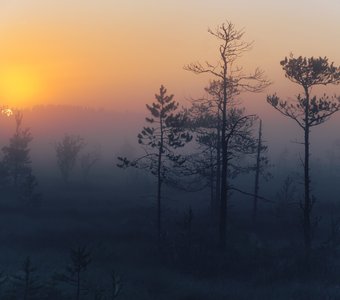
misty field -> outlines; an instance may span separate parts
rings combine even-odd
[[[261,212],[261,220],[256,234],[252,234],[252,223],[245,217],[249,211],[250,205],[244,205],[246,198],[242,205],[233,205],[228,250],[223,253],[216,251],[215,225],[211,224],[207,201],[208,193],[190,193],[167,189],[165,216],[166,235],[160,253],[155,238],[155,211],[152,178],[145,181],[145,176],[132,174],[135,188],[131,191],[129,175],[118,184],[106,185],[94,182],[90,185],[74,182],[67,187],[45,183],[41,188],[44,197],[40,207],[26,208],[9,196],[2,199],[1,212],[1,261],[3,276],[9,276],[1,287],[2,299],[17,299],[23,288],[16,284],[13,276],[20,274],[21,266],[27,255],[32,259],[40,287],[34,299],[73,299],[73,287],[54,279],[54,274],[64,271],[69,262],[69,250],[83,244],[91,251],[92,260],[84,274],[84,288],[81,299],[107,299],[103,297],[110,294],[110,273],[114,270],[121,279],[121,290],[116,299],[322,299],[339,299],[339,288],[337,254],[320,244],[330,232],[327,219],[319,227],[320,248],[315,252],[310,270],[304,270],[299,234],[295,234],[298,221],[293,212],[290,220],[283,220],[274,214],[275,206],[266,205]],[[193,208],[192,221],[188,229],[187,214],[189,206]],[[333,212],[339,211],[339,207],[332,207]],[[97,298],[102,290],[102,298]],[[329,210],[326,204],[322,209]]]
[[[340,300],[340,174],[339,97],[340,68],[331,56],[339,59],[338,3],[309,3],[302,1],[208,1],[105,1],[80,0],[74,1],[4,0],[0,7],[0,300],[301,300]],[[241,27],[225,18],[227,13],[249,27]]]

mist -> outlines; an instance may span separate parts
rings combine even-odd
[[[111,267],[125,281],[118,298],[129,299],[134,293],[143,294],[139,299],[178,297],[185,295],[207,295],[207,291],[200,285],[214,286],[213,299],[221,299],[233,289],[238,295],[244,281],[256,287],[259,297],[288,287],[280,281],[300,282],[300,287],[305,289],[303,275],[294,272],[288,262],[281,262],[283,270],[292,275],[277,274],[275,278],[258,278],[258,268],[269,268],[261,264],[275,264],[280,257],[266,262],[254,257],[258,265],[244,272],[238,267],[249,268],[246,264],[236,261],[225,270],[213,261],[222,255],[212,249],[218,249],[215,228],[218,217],[212,219],[209,187],[188,189],[165,185],[162,210],[164,217],[164,249],[159,254],[155,230],[156,191],[155,177],[144,170],[117,168],[118,157],[126,156],[132,158],[144,154],[136,137],[145,124],[146,113],[121,112],[72,106],[49,105],[23,110],[22,128],[29,128],[33,138],[29,150],[33,173],[38,183],[36,190],[42,196],[39,203],[27,205],[8,189],[3,189],[2,206],[2,250],[4,254],[1,260],[4,272],[15,273],[28,256],[40,274],[38,283],[44,285],[35,299],[43,299],[41,292],[72,294],[73,286],[54,278],[57,286],[49,292],[48,283],[43,279],[63,272],[62,264],[66,266],[70,249],[74,251],[85,248],[93,260],[86,274],[86,284],[93,283],[97,276],[106,276],[97,286],[106,286],[109,293]],[[299,207],[303,194],[301,161],[302,147],[299,143],[302,134],[295,125],[279,117],[274,125],[263,118],[263,139],[268,148],[268,179],[260,179],[260,200],[258,206],[258,223],[255,229],[250,217],[253,204],[254,172],[249,171],[232,179],[233,184],[247,194],[232,191],[229,205],[231,238],[240,249],[235,251],[257,256],[264,251],[271,251],[272,255],[281,249],[301,251],[301,215]],[[319,243],[325,242],[332,223],[339,209],[336,202],[339,189],[337,183],[340,166],[335,121],[315,130],[311,142],[312,146],[311,175],[316,202],[314,210],[318,223],[315,238]],[[66,186],[57,163],[56,146],[66,134],[77,135],[83,139],[84,146],[79,153],[78,159]],[[15,129],[14,116],[1,118],[1,147],[6,146]],[[79,158],[84,154],[96,151],[100,155],[85,179]],[[198,151],[197,145],[192,140],[180,151],[185,154]],[[238,279],[223,286],[215,281],[236,274]],[[172,292],[168,288],[177,281],[173,276],[180,271],[180,288]],[[10,293],[14,280],[9,279],[4,284],[6,291],[4,297]],[[49,299],[63,299],[63,294],[49,295]],[[82,292],[82,298],[90,299],[91,292]],[[248,297],[251,289],[241,292]],[[259,127],[255,124],[253,130],[255,135]],[[285,192],[290,199],[282,200]],[[249,163],[254,162],[254,158],[248,158]],[[314,280],[322,282],[318,275]],[[22,289],[16,288],[17,296]],[[268,279],[271,287],[268,292]]]
[[[261,1],[246,8],[238,1],[199,3],[191,0],[181,3],[148,1],[138,4],[127,1],[120,3],[83,1],[50,3],[17,1],[5,4],[1,11],[0,90],[0,300],[7,300],[153,300],[265,299],[286,300],[340,299],[339,281],[340,265],[340,175],[339,96],[340,68],[332,58],[339,59],[337,36],[333,34],[340,20],[325,16],[336,11],[326,5],[286,3],[282,6]],[[225,11],[248,27],[239,27],[224,17]]]

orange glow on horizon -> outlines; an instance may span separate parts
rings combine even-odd
[[[41,81],[41,77],[32,69],[22,66],[10,66],[0,71],[0,97],[2,101],[8,106],[13,107],[21,107],[30,106],[35,99],[40,97],[43,90],[43,86]]]
[[[208,2],[191,0],[175,2],[166,0],[160,6],[157,0],[137,1],[117,1],[105,0],[98,2],[87,0],[62,1],[19,0],[6,2],[0,11],[0,34],[1,38],[0,57],[0,105],[27,107],[39,104],[59,104],[101,107],[122,111],[128,110],[139,111],[145,108],[145,104],[153,100],[153,96],[162,83],[185,106],[188,99],[202,96],[205,87],[212,78],[208,74],[197,76],[182,69],[184,65],[197,61],[215,64],[218,58],[219,41],[207,33],[208,26],[212,29],[225,20],[230,20],[238,29],[245,28],[244,41],[255,41],[253,49],[237,62],[247,74],[259,66],[273,83],[261,96],[241,95],[245,105],[267,113],[266,94],[276,92],[283,97],[291,97],[300,91],[284,77],[279,61],[292,52],[297,56],[327,56],[336,66],[340,64],[339,46],[340,36],[335,34],[340,22],[336,14],[340,8],[340,1],[332,0],[328,5],[314,2],[309,5],[291,0],[279,3],[267,0],[252,1],[248,0],[242,1],[237,0]],[[318,21],[310,22],[310,16],[315,16]],[[339,88],[331,87],[332,91],[339,93]],[[306,13],[300,14],[303,7]]]

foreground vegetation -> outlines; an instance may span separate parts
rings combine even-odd
[[[140,176],[137,191],[126,193],[126,186],[105,188],[94,185],[86,190],[81,183],[62,190],[57,186],[49,185],[42,188],[45,198],[40,208],[30,209],[22,206],[11,197],[2,200],[1,215],[1,299],[78,299],[74,280],[77,257],[74,253],[83,251],[88,254],[89,260],[80,271],[81,277],[79,299],[112,299],[114,291],[118,287],[117,299],[313,299],[339,299],[339,291],[338,224],[325,221],[319,223],[311,265],[306,270],[301,233],[296,229],[301,228],[299,216],[291,209],[288,217],[276,213],[278,206],[268,204],[261,209],[256,234],[253,229],[251,219],[243,217],[250,212],[251,205],[237,205],[243,199],[235,197],[227,249],[222,252],[218,248],[215,226],[207,209],[206,195],[175,192],[171,189],[166,192],[174,196],[167,198],[167,216],[165,220],[166,233],[163,237],[161,251],[159,251],[155,229],[153,198],[146,196],[136,198],[135,194],[145,194],[145,188],[153,186]],[[340,207],[325,204],[318,207],[321,214],[327,215],[331,209],[336,216],[340,211]],[[28,272],[31,278],[27,286],[24,279]],[[197,204],[192,210],[188,209],[193,203]],[[27,259],[31,262],[27,268]]]

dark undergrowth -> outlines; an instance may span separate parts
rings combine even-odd
[[[246,219],[237,216],[247,214],[235,207],[228,225],[228,238],[226,250],[222,251],[218,248],[215,223],[206,209],[197,209],[190,211],[186,208],[177,211],[169,204],[165,210],[164,234],[160,248],[156,242],[153,199],[144,195],[144,202],[139,202],[140,196],[134,196],[132,191],[128,194],[118,194],[112,189],[105,190],[93,189],[85,194],[82,188],[70,188],[63,190],[56,188],[48,193],[44,192],[44,200],[40,207],[26,207],[10,193],[3,193],[0,206],[0,267],[0,300],[23,299],[51,300],[86,299],[158,299],[198,300],[241,299],[340,299],[340,263],[336,242],[326,242],[329,230],[327,222],[319,223],[310,261],[305,262],[299,227],[298,218],[278,219],[272,212],[272,207],[266,207],[256,229]],[[88,254],[89,262],[77,270],[74,255],[77,251],[80,259],[82,248]],[[77,295],[77,271],[80,277],[79,299]]]

